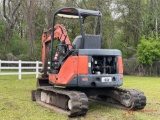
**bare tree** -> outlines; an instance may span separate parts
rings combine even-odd
[[[35,18],[37,10],[36,1],[37,0],[24,0],[22,3],[22,7],[21,9],[23,14],[24,20],[26,24],[27,28],[26,27],[27,32],[26,30],[27,39],[30,47],[30,50],[29,55],[33,55],[35,51],[35,26],[34,21],[36,20]]]
[[[21,4],[21,0],[11,0],[13,1],[9,0],[3,0],[2,5],[3,3],[3,14],[4,20],[6,24],[5,26],[6,28],[5,27],[4,41],[3,39],[4,45],[4,49],[6,49],[6,46],[9,41],[13,31],[12,31],[14,27],[15,26],[18,19],[18,12],[17,12]]]

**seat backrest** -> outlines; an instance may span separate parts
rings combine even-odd
[[[84,41],[84,45],[83,49],[101,49],[101,38],[102,40],[101,35],[87,35],[86,33]]]

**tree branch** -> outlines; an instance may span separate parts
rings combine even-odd
[[[13,17],[20,6],[21,4],[21,2],[19,2],[17,6],[14,10],[12,14],[12,18]]]
[[[11,22],[7,15],[6,14],[6,0],[3,0],[3,15],[5,19],[6,19],[8,23],[12,23]]]

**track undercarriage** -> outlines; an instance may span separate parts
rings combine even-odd
[[[111,87],[113,88],[105,88],[93,90],[94,94],[96,94],[95,96],[91,96],[90,99],[90,100],[111,106],[118,108],[124,109],[127,110],[139,110],[144,108],[146,104],[146,97],[142,91],[134,89],[126,89],[115,87]]]
[[[41,105],[55,111],[57,111],[61,113],[66,114],[69,116],[76,116],[85,115],[88,110],[88,100],[87,96],[83,93],[78,91],[74,91],[63,89],[55,88],[51,86],[45,86],[43,87],[39,87],[34,93],[36,102]]]
[[[118,108],[124,109],[127,110],[139,110],[144,108],[146,104],[146,98],[143,92],[139,90],[131,89],[124,89],[115,87],[107,88],[98,88],[80,89],[80,88],[76,90],[74,88],[70,89],[62,88],[56,88],[52,86],[41,86],[43,87],[38,87],[37,90],[33,91],[32,97],[33,99],[31,100],[36,100],[37,103],[45,107],[50,109],[61,113],[66,114],[69,116],[77,116],[84,115],[87,113],[88,109],[88,99],[90,100],[104,104]]]

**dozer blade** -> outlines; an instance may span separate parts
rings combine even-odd
[[[83,115],[85,115],[88,110],[88,99],[86,95],[84,93],[76,91],[73,91],[55,88],[50,86],[48,86],[38,87],[35,93],[36,102],[41,105],[45,107],[58,112],[64,114],[66,114],[71,117]]]
[[[97,91],[97,95],[93,96],[90,97],[89,100],[100,103],[105,104],[109,106],[113,106],[114,107],[123,109],[128,110],[139,110],[144,108],[146,104],[146,97],[142,91],[134,89],[130,89],[114,88],[107,88],[105,89],[100,89],[95,91]]]

